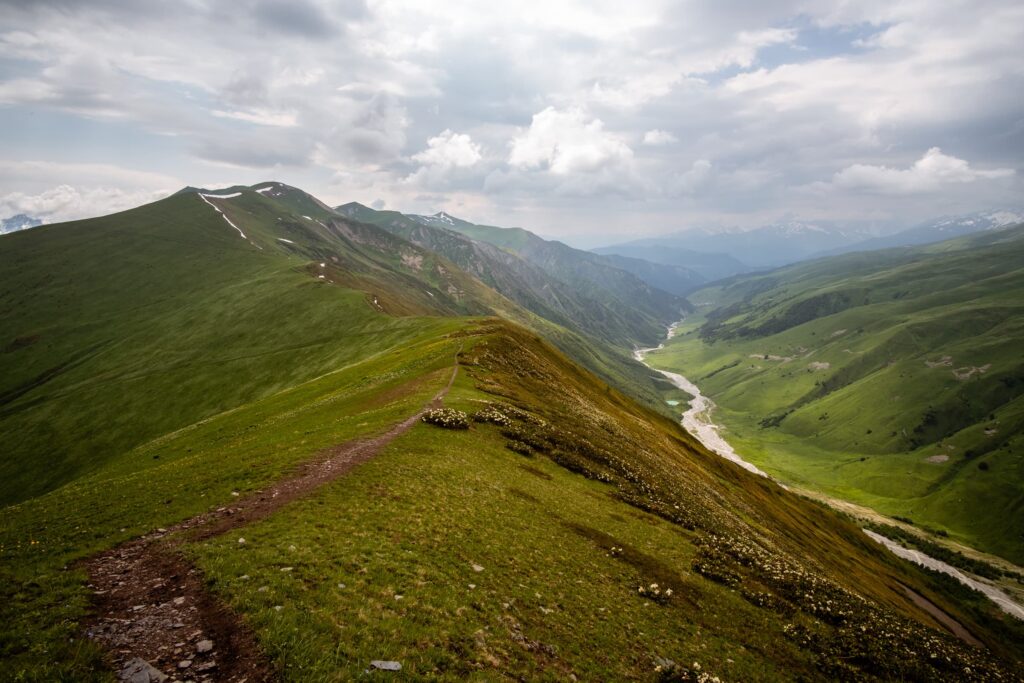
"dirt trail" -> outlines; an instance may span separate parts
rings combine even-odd
[[[324,450],[299,469],[294,476],[279,481],[270,488],[217,509],[143,535],[83,562],[94,594],[93,617],[87,625],[87,635],[104,646],[118,667],[119,679],[142,683],[182,680],[251,683],[274,680],[274,669],[259,647],[254,634],[232,610],[208,592],[201,572],[189,563],[177,549],[183,542],[207,539],[267,517],[285,505],[307,495],[381,452],[388,444],[414,426],[428,409],[440,406],[458,374],[458,356],[448,383],[419,411],[376,437],[346,443]]]

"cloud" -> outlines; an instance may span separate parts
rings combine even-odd
[[[678,141],[677,137],[671,133],[663,130],[653,129],[645,132],[642,143],[648,146],[664,146]]]
[[[887,194],[912,194],[938,191],[947,186],[1012,177],[1016,172],[1012,169],[1002,168],[983,170],[972,168],[966,160],[943,154],[940,148],[932,147],[909,168],[901,169],[875,165],[854,164],[835,174],[831,182],[834,187],[848,190]]]
[[[120,187],[129,190],[148,190],[181,189],[186,183],[171,175],[111,164],[89,163],[67,163],[47,161],[24,161],[0,160],[0,187],[9,187],[19,182],[30,194],[53,188],[55,178],[77,187],[92,186]]]
[[[512,139],[508,163],[515,169],[545,169],[556,175],[597,172],[610,165],[628,164],[632,159],[633,153],[629,146],[616,135],[606,132],[602,121],[590,118],[579,108],[560,111],[551,106],[533,116],[530,127]]]
[[[442,191],[454,189],[478,189],[481,180],[475,168],[483,158],[482,148],[467,134],[459,134],[447,129],[438,135],[428,139],[427,148],[413,155],[410,159],[421,164],[419,168],[404,179],[403,184],[434,191]]]
[[[1014,0],[872,0],[838,3],[828,0],[731,0],[721,3],[592,0],[534,1],[483,8],[470,0],[295,0],[186,1],[185,6],[124,0],[11,0],[0,5],[0,50],[8,59],[0,76],[0,148],[5,158],[63,161],[49,176],[9,174],[2,191],[35,197],[60,185],[142,192],[164,186],[132,184],[132,167],[173,169],[176,186],[214,180],[225,186],[256,173],[292,181],[334,203],[381,198],[396,209],[417,209],[424,196],[455,198],[483,219],[500,224],[520,215],[541,231],[594,231],[612,223],[650,230],[675,230],[711,221],[768,222],[789,211],[824,217],[869,211],[911,222],[936,209],[939,195],[906,188],[940,186],[943,214],[1019,203],[1020,177],[983,175],[1019,167],[1024,154],[1024,5]],[[969,165],[919,169],[913,160],[932,145],[956,151]],[[87,159],[109,168],[95,180],[69,165]],[[107,172],[116,165],[128,170],[119,177]],[[877,197],[865,207],[864,191]]]
[[[168,195],[169,191],[129,191],[109,187],[77,188],[66,185],[61,185],[35,195],[28,195],[17,192],[0,196],[0,216],[4,217],[19,214],[26,214],[32,217],[39,218],[48,223],[73,220],[107,214],[125,210],[160,199]]]
[[[428,148],[414,155],[412,159],[424,165],[446,168],[456,167],[460,168],[471,167],[482,159],[481,147],[473,142],[470,136],[465,134],[457,134],[447,128],[440,135],[430,138],[427,142]]]
[[[705,187],[708,183],[712,175],[712,165],[707,159],[699,159],[692,164],[691,168],[684,172],[675,176],[670,184],[669,191],[671,194],[682,195],[690,195]]]
[[[335,35],[338,29],[332,18],[318,4],[305,0],[258,0],[252,10],[252,15],[262,27],[268,30],[290,33],[304,38],[325,39]]]
[[[216,117],[237,120],[264,126],[293,127],[298,124],[296,112],[277,112],[268,110],[256,109],[249,111],[232,111],[212,110],[211,114]]]

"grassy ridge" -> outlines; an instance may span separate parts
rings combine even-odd
[[[544,423],[524,422],[510,429],[480,424],[462,433],[420,425],[351,476],[246,531],[244,547],[227,537],[194,546],[193,555],[216,590],[247,617],[287,680],[344,680],[358,675],[371,659],[398,659],[408,676],[454,680],[472,676],[510,675],[535,680],[563,680],[571,674],[583,680],[657,679],[664,658],[703,670],[730,679],[786,680],[851,675],[922,676],[915,650],[923,642],[941,650],[955,645],[903,623],[875,648],[857,616],[843,617],[838,632],[857,633],[856,656],[828,622],[761,570],[779,561],[801,576],[800,591],[842,601],[826,587],[834,580],[871,600],[871,614],[920,614],[909,604],[900,584],[912,585],[982,634],[1002,619],[990,608],[964,613],[944,599],[931,580],[882,554],[860,531],[832,514],[698,450],[676,427],[580,373],[545,344],[501,324],[479,330],[461,353],[463,370],[446,404],[471,413],[496,400],[525,407]],[[727,538],[765,553],[756,563],[721,549]],[[663,601],[642,595],[652,582],[674,593]],[[529,458],[509,449],[518,438],[535,445]],[[1013,636],[992,646],[1013,658]],[[809,641],[796,634],[794,623],[819,635]],[[549,426],[528,434],[529,424]]]
[[[906,648],[923,644],[984,675],[998,664],[906,619],[929,620],[904,597],[900,584],[913,585],[1008,658],[1020,657],[1012,636],[990,632],[987,623],[1002,622],[992,611],[963,612],[920,573],[892,559],[842,519],[694,447],[678,427],[610,389],[530,334],[502,323],[453,320],[416,341],[139,446],[95,473],[45,496],[6,509],[0,537],[5,586],[0,677],[7,679],[102,678],[98,654],[75,630],[87,607],[87,593],[73,561],[144,531],[229,502],[233,494],[257,491],[321,448],[386,429],[425,402],[447,378],[454,349],[463,348],[460,374],[447,405],[472,412],[491,401],[521,405],[544,422],[520,422],[511,432],[482,423],[463,433],[419,425],[353,474],[243,531],[190,547],[211,588],[229,601],[255,630],[285,680],[344,680],[362,672],[370,658],[399,658],[407,675],[453,679],[509,673],[535,680],[657,679],[663,658],[734,680],[824,679],[840,675],[917,677],[936,669]],[[816,601],[861,605],[849,590],[868,599],[869,609],[839,619],[817,611]],[[538,444],[533,458],[510,451],[510,433]],[[671,597],[647,598],[637,590],[656,582]],[[787,566],[787,579],[773,579],[767,568]]]
[[[3,588],[0,639],[0,680],[106,680],[97,650],[80,636],[78,624],[86,614],[89,599],[84,576],[73,562],[145,532],[225,504],[233,499],[232,492],[243,494],[265,487],[323,448],[356,438],[380,433],[419,408],[446,382],[457,343],[446,336],[463,323],[443,320],[399,346],[245,406],[228,411],[120,454],[98,470],[43,496],[5,508],[0,528],[0,584]]]
[[[390,317],[367,303],[365,292],[330,286],[309,273],[310,257],[276,245],[264,220],[239,221],[263,250],[240,238],[219,215],[194,195],[185,194],[111,217],[6,236],[0,244],[0,307],[5,313],[0,324],[0,339],[6,346],[0,353],[0,433],[12,435],[0,465],[0,502],[27,499],[88,472],[135,444],[408,340],[423,328],[422,321]],[[252,203],[269,201],[255,195]]]
[[[533,322],[535,318],[439,256],[372,226],[339,218],[304,194],[283,186],[215,202],[246,234],[245,240],[208,204],[189,192],[132,212],[0,243],[6,334],[3,435],[23,428],[29,445],[3,465],[26,483],[9,489],[0,528],[0,678],[5,680],[104,679],[104,664],[78,628],[88,609],[88,590],[75,561],[155,527],[166,526],[267,486],[327,446],[380,433],[414,412],[445,383],[457,348],[461,374],[447,404],[471,412],[492,401],[507,419],[504,425],[477,424],[462,434],[420,424],[365,467],[246,530],[245,550],[231,537],[189,547],[210,585],[250,622],[286,680],[347,679],[373,658],[402,657],[413,676],[563,678],[686,680],[700,670],[735,679],[930,678],[969,674],[984,681],[1021,659],[1023,640],[985,605],[962,609],[934,580],[890,556],[845,520],[703,450],[670,418],[640,404],[576,364],[533,331],[497,318],[465,317],[478,310]],[[988,644],[993,654],[965,648],[908,599],[903,586],[912,586]],[[595,365],[622,370],[628,384],[630,369],[572,335],[559,340]]]
[[[1024,339],[1024,231],[1017,229],[955,240],[924,248],[855,254],[741,278],[692,295],[702,310],[662,352],[650,355],[652,364],[685,373],[720,405],[715,415],[745,458],[785,479],[923,523],[1017,562],[1024,560],[1024,441],[1024,359],[1019,352]]]

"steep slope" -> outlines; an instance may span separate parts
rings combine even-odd
[[[703,252],[663,245],[648,245],[632,243],[627,243],[592,249],[593,252],[609,257],[619,256],[642,260],[648,262],[679,267],[696,274],[706,282],[717,280],[750,271],[750,267],[728,254]]]
[[[50,225],[2,237],[0,247],[0,432],[9,436],[0,465],[0,502],[12,502],[45,492],[101,465],[107,458],[145,440],[235,406],[408,339],[433,323],[393,316],[493,314],[525,320],[527,313],[440,257],[377,228],[341,219],[328,210],[305,207],[294,210],[282,199],[241,187],[215,193],[186,192],[121,214],[69,224]],[[292,190],[296,202],[305,194]],[[217,367],[216,375],[200,370]]]
[[[550,321],[585,332],[594,337],[627,349],[639,341],[635,325],[637,320],[589,296],[587,292],[577,290],[510,251],[487,242],[475,240],[445,227],[446,223],[441,221],[423,222],[394,211],[377,211],[353,202],[336,208],[341,214],[363,222],[371,223],[434,252],[444,255],[464,270],[529,310]]]
[[[1024,520],[1019,513],[1024,501],[1024,356],[1024,226],[916,248],[852,254],[804,264],[757,276],[742,276],[691,296],[703,315],[690,321],[664,351],[649,358],[658,366],[687,375],[720,406],[716,416],[743,457],[789,481],[941,529],[945,533],[1018,562],[1024,559]]]
[[[420,423],[357,469],[226,535],[199,525],[173,536],[154,530],[148,538],[175,544],[203,581],[250,630],[280,680],[355,679],[375,660],[398,660],[406,677],[456,680],[471,677],[601,680],[688,680],[703,675],[739,680],[860,680],[1009,679],[1021,650],[1014,628],[981,603],[959,604],[945,593],[947,585],[898,560],[836,515],[702,450],[674,424],[611,390],[529,332],[502,321],[460,319],[404,344],[128,451],[99,472],[7,511],[0,538],[5,550],[3,675],[84,679],[101,666],[94,645],[79,646],[74,624],[85,615],[85,575],[75,560],[158,527],[173,531],[175,522],[208,510],[213,521],[265,495],[300,462],[318,460],[389,431],[448,383],[456,351],[460,368],[446,405],[482,415],[468,430],[448,430]],[[150,598],[126,616],[140,624],[179,594],[178,579],[157,573]],[[948,614],[985,647],[968,646],[944,630],[918,603]],[[143,483],[159,496],[112,495]],[[226,655],[227,642],[214,642],[214,656]],[[199,598],[185,592],[183,607]]]
[[[665,326],[677,320],[681,313],[689,309],[689,304],[685,299],[652,286],[634,274],[618,267],[602,256],[570,247],[560,242],[545,240],[522,228],[504,228],[474,224],[451,216],[442,212],[433,216],[410,216],[423,224],[461,233],[475,240],[488,243],[510,251],[567,285],[576,293],[585,293],[602,304],[605,309],[624,319],[633,333],[633,340],[645,345],[656,343],[663,335]],[[665,269],[665,277],[671,277],[671,269]]]
[[[631,273],[650,285],[676,295],[683,296],[699,288],[701,284],[707,283],[709,279],[700,274],[695,270],[682,266],[657,263],[648,260],[615,254],[607,254],[602,257],[607,263],[627,272]]]

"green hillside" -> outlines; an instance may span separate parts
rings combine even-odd
[[[416,315],[491,313],[519,316],[515,306],[432,254],[369,226],[330,224],[289,212],[279,201],[245,189],[235,198],[214,201],[246,233],[246,240],[193,191],[118,215],[8,235],[0,243],[0,344],[0,432],[19,436],[8,441],[0,466],[0,502],[20,500],[49,490],[95,468],[114,455],[149,438],[186,425],[409,340],[423,329],[423,323],[385,314]]]
[[[171,673],[218,679],[249,665],[255,680],[353,680],[379,659],[401,663],[398,679],[645,680],[1008,680],[1021,675],[1024,628],[986,601],[892,556],[845,518],[705,451],[672,420],[609,385],[517,320],[535,317],[443,258],[371,225],[340,218],[294,187],[262,184],[202,197],[194,190],[118,215],[0,237],[4,350],[3,421],[5,506],[0,521],[0,680],[106,680],[134,656]],[[455,378],[443,405],[471,416],[465,429],[443,429],[416,419]],[[139,543],[152,550],[147,577],[116,573]],[[156,618],[177,604],[188,620],[217,614],[209,632]],[[170,639],[164,649],[138,641],[139,632]],[[123,591],[142,597],[109,611]],[[576,335],[579,355],[601,356]],[[97,574],[98,553],[116,572]]]
[[[754,276],[741,276],[690,296],[700,312],[664,350],[648,358],[656,366],[684,373],[719,405],[714,418],[728,428],[728,438],[745,458],[788,481],[867,505],[885,513],[907,518],[1018,562],[1024,560],[1024,300],[1024,228],[1019,227],[917,248],[859,253],[812,262]]]
[[[610,296],[594,293],[593,288],[579,288],[566,283],[508,250],[487,242],[473,239],[436,221],[425,223],[395,211],[377,211],[353,202],[336,208],[343,215],[379,226],[388,231],[445,257],[492,288],[541,317],[565,327],[584,332],[593,340],[599,340],[621,348],[630,348],[637,342],[649,343],[658,338],[669,323],[685,309],[686,303],[680,299],[677,308],[669,310],[670,315],[646,313],[642,306],[637,309],[624,309]]]
[[[503,228],[475,224],[441,213],[434,216],[411,216],[414,220],[431,227],[460,233],[480,242],[488,243],[509,251],[571,288],[574,292],[583,293],[598,301],[627,323],[633,332],[627,337],[646,346],[656,344],[664,335],[664,327],[675,321],[681,313],[690,310],[687,300],[653,285],[643,275],[653,275],[654,280],[677,281],[679,274],[676,268],[652,263],[642,264],[641,275],[607,257],[573,248],[559,241],[547,240],[520,228]],[[692,273],[683,273],[683,286],[692,285]]]

